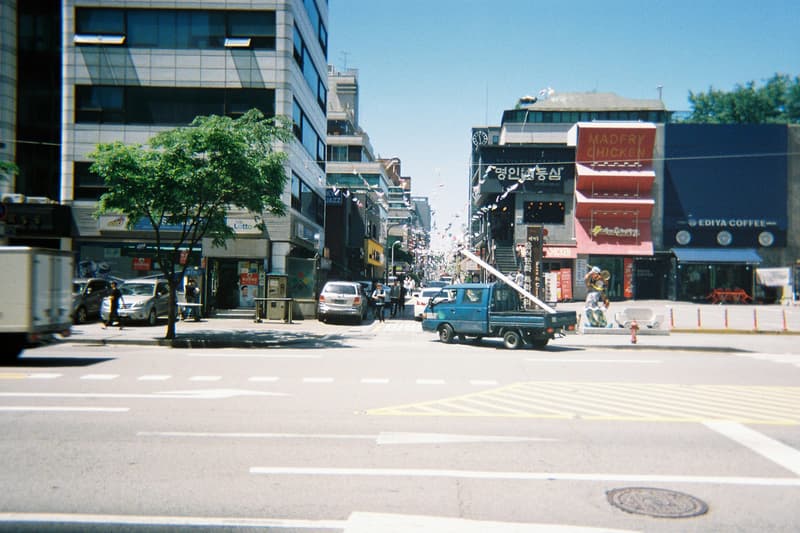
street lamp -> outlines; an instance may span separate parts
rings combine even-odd
[[[391,261],[390,272],[394,272],[394,257],[395,245],[402,244],[402,241],[395,241],[392,243],[391,250]],[[388,281],[389,273],[387,271],[387,275],[386,280],[388,284]]]

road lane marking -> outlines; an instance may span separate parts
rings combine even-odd
[[[142,437],[202,438],[282,439],[339,440],[360,440],[373,441],[378,445],[433,444],[485,443],[555,442],[555,438],[487,435],[449,434],[399,432],[382,432],[378,434],[325,434],[234,432],[199,432],[163,431],[138,431],[136,435]]]
[[[552,358],[544,359],[526,358],[525,362],[542,363],[618,363],[629,364],[627,363],[636,364],[662,364],[662,360],[640,359],[576,359],[564,358],[550,359]]]
[[[242,396],[285,396],[289,394],[283,393],[235,389],[198,389],[194,390],[173,391],[154,393],[93,393],[17,392],[0,392],[0,398],[32,398],[102,398],[125,399],[223,399]]]
[[[13,412],[17,411],[22,412],[98,412],[127,412],[131,409],[127,407],[76,407],[54,406],[0,406],[0,411],[7,412]]]
[[[418,477],[490,480],[549,481],[621,482],[626,483],[681,483],[704,484],[739,485],[782,487],[800,487],[800,477],[769,477],[713,476],[594,473],[532,472],[482,471],[460,470],[369,468],[283,467],[261,466],[250,467],[250,473],[255,475],[324,476],[349,476],[409,478]]]
[[[87,374],[80,377],[81,380],[96,380],[103,381],[114,380],[120,376],[117,374]]]
[[[0,521],[7,523],[21,522],[26,523],[71,524],[98,524],[108,527],[109,524],[120,525],[168,526],[177,528],[190,527],[250,528],[327,529],[343,530],[348,522],[337,520],[309,520],[229,517],[157,516],[125,515],[75,514],[59,513],[24,513],[0,512]]]
[[[800,476],[800,451],[778,441],[735,422],[715,421],[708,421],[703,424],[718,433],[744,446],[752,451]]]
[[[55,379],[60,377],[64,374],[56,373],[32,373],[28,375],[28,379]]]

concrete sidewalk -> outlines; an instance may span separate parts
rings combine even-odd
[[[72,326],[72,336],[62,339],[72,343],[169,346],[180,348],[232,348],[321,347],[346,344],[346,340],[355,336],[369,336],[392,330],[412,334],[433,335],[422,331],[421,324],[411,319],[409,312],[404,318],[388,319],[384,324],[371,320],[358,324],[351,323],[323,323],[315,319],[296,320],[291,323],[280,321],[257,322],[247,318],[205,318],[199,321],[180,321],[176,323],[176,338],[170,341],[165,339],[166,322],[162,320],[156,327],[134,324],[128,325],[122,330],[116,327],[104,329],[101,322]],[[631,345],[629,331],[616,327],[591,334],[574,333],[553,342],[550,346],[680,349],[717,349],[729,351],[749,342],[741,340],[741,335],[757,333],[800,334],[800,307],[740,305],[720,306],[658,301],[612,302],[610,309],[611,315],[626,308],[648,308],[664,316],[664,331],[642,329],[639,333],[639,343]],[[558,303],[557,309],[582,312],[583,302]],[[757,335],[749,335],[754,346],[758,345]],[[723,342],[720,334],[732,334]]]

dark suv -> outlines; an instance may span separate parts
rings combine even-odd
[[[77,324],[84,323],[90,320],[97,320],[100,316],[100,311],[103,299],[110,295],[111,289],[109,280],[98,278],[89,278],[87,279],[74,279],[72,292],[73,294],[73,299],[71,315],[73,322]]]

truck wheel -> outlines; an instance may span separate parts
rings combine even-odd
[[[453,342],[454,338],[454,330],[449,324],[445,324],[439,328],[439,338],[441,342],[449,344]]]
[[[509,349],[516,349],[520,347],[522,343],[522,339],[518,332],[513,330],[510,330],[505,333],[503,338],[504,346]]]

